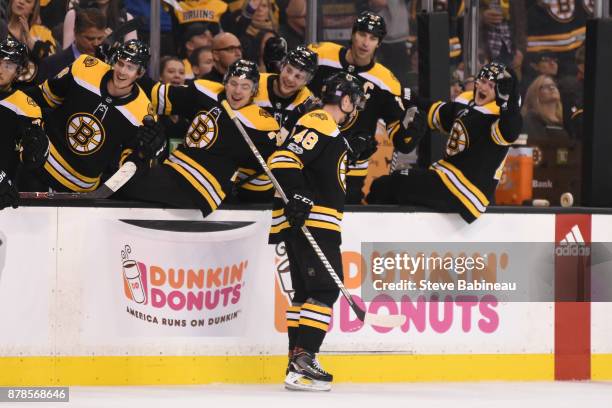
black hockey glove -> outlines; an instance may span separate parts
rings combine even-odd
[[[289,198],[285,206],[285,216],[290,226],[297,229],[303,226],[308,218],[314,203],[310,196],[310,192],[299,190],[293,192]]]
[[[519,110],[520,97],[518,87],[518,82],[516,78],[516,75],[510,67],[501,72],[496,80],[496,104],[504,111],[510,110],[515,111]]]
[[[50,142],[43,128],[36,124],[28,124],[24,129],[21,141],[21,161],[26,169],[36,169],[42,167],[46,161],[49,154]]]
[[[376,139],[365,132],[355,132],[344,138],[345,139],[347,146],[348,165],[353,165],[358,161],[367,159],[375,153],[378,145]]]
[[[139,159],[146,160],[156,159],[160,156],[166,147],[167,143],[162,124],[155,121],[153,117],[149,115],[146,115],[143,121],[143,126],[139,127],[136,135],[137,151]]]
[[[292,111],[288,114],[285,120],[281,125],[289,131],[291,131],[299,119],[306,113],[319,107],[321,104],[319,99],[315,97],[311,96],[306,100],[299,105]]]
[[[415,108],[414,107],[415,111],[413,115],[412,121],[405,127],[410,130],[411,136],[415,139],[420,139],[424,136],[428,129],[427,119],[425,113]]]
[[[95,48],[95,57],[107,63],[111,63],[111,58],[117,49],[111,44],[106,42],[105,42]]]
[[[17,209],[19,198],[19,194],[17,190],[5,171],[0,169],[0,210],[10,206]]]

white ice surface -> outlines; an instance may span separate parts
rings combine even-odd
[[[416,383],[394,384],[335,384],[331,392],[325,393],[286,392],[281,385],[228,385],[224,384],[199,386],[101,387],[70,387],[70,403],[0,403],[0,408],[11,406],[19,408],[32,407],[40,408],[53,407],[156,408],[227,408],[231,407],[248,408],[296,408],[300,407],[317,408],[367,407],[374,408],[425,408],[434,407],[457,408],[592,408],[612,408],[612,382],[482,382],[478,383]]]

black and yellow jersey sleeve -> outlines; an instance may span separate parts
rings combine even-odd
[[[100,96],[100,86],[101,80],[105,73],[112,69],[109,65],[96,58],[86,55],[82,55],[70,66],[65,68],[53,78],[47,80],[39,86],[42,94],[42,100],[37,100],[39,103],[55,108],[62,104],[72,84],[76,82],[80,86]]]
[[[341,45],[329,42],[322,42],[318,43],[310,43],[307,48],[317,53],[319,65],[329,66],[331,67],[340,68],[342,67],[339,56],[339,53],[342,48]]]
[[[251,129],[264,132],[274,132],[274,136],[279,129],[279,124],[269,112],[254,104],[250,104],[234,112],[242,124]]]
[[[449,133],[450,131],[456,115],[459,109],[464,108],[473,98],[473,92],[466,92],[457,97],[455,102],[436,101],[432,102],[427,102],[425,103],[427,115],[427,121],[429,129],[440,131],[444,133]]]
[[[41,109],[32,98],[21,91],[17,90],[0,100],[0,123],[2,123],[2,135],[0,138],[0,171],[5,171],[10,179],[14,179],[20,158],[19,157],[19,144],[24,125],[31,123],[36,123],[41,124]]]
[[[197,80],[185,85],[180,86],[158,83],[152,88],[151,95],[151,100],[154,111],[159,115],[168,115],[177,114],[187,117],[191,117],[195,112],[196,107],[201,108],[213,107],[218,99],[218,95],[223,91],[223,85],[212,81],[202,80]]]
[[[42,115],[41,108],[32,98],[21,91],[17,90],[9,96],[0,101],[0,105],[12,111],[17,115],[33,119],[41,119]]]

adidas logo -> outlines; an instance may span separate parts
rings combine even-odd
[[[578,225],[574,225],[571,229],[560,242],[559,245],[555,245],[555,256],[589,256],[591,253],[591,248],[587,245],[579,228]]]
[[[579,228],[578,225],[574,225],[571,229],[566,235],[565,238],[560,241],[561,246],[562,245],[566,245],[570,243],[585,243],[585,241]]]

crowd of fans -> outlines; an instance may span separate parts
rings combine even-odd
[[[584,47],[586,20],[593,16],[593,1],[577,0],[550,2],[531,0],[480,0],[479,62],[483,64],[489,61],[499,61],[511,66],[519,79],[522,99],[523,131],[532,140],[547,138],[549,129],[562,130],[570,137],[580,141],[585,52]],[[221,82],[229,66],[240,58],[255,61],[262,73],[267,70],[264,58],[268,45],[272,53],[277,43],[288,50],[305,42],[306,0],[163,0],[160,75],[161,83],[180,85],[194,79],[206,79]],[[150,1],[146,0],[0,0],[0,38],[12,37],[27,45],[31,59],[27,71],[21,74],[17,87],[23,89],[40,84],[56,75],[83,54],[102,57],[112,44],[136,38],[147,41],[149,36]],[[418,12],[424,4],[419,0],[325,0],[320,3],[318,40],[345,43],[351,38],[342,33],[360,11],[370,10],[384,16],[389,31],[377,53],[377,58],[394,73],[403,86],[413,88],[417,86],[416,21]],[[474,78],[463,71],[461,43],[466,8],[463,0],[435,0],[434,10],[448,12],[450,28],[449,54],[451,58],[451,99],[472,88]],[[185,118],[173,116],[162,119],[171,147],[180,141],[189,125]],[[143,89],[150,92],[153,81],[145,77],[141,82]]]

